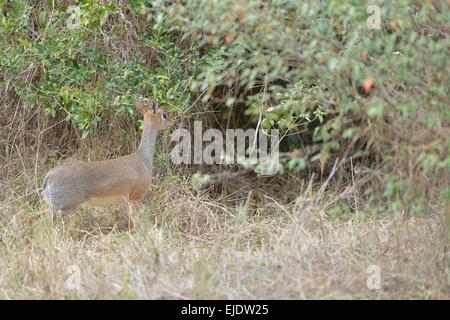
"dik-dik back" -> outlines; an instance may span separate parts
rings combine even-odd
[[[49,200],[50,205],[54,212],[63,213],[67,213],[74,210],[80,205],[84,203],[96,206],[102,206],[126,202],[130,199],[139,200],[143,197],[148,190],[151,182],[151,175],[145,164],[144,160],[137,154],[133,154],[125,157],[111,160],[92,162],[84,162],[82,161],[70,162],[54,168],[50,170],[44,179],[43,192],[45,198]]]

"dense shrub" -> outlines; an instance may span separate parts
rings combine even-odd
[[[42,108],[50,115],[66,112],[67,118],[78,126],[85,136],[92,132],[107,114],[124,115],[131,112],[130,96],[152,94],[173,109],[185,110],[195,101],[206,104],[215,111],[220,119],[234,120],[234,125],[277,127],[288,133],[284,146],[292,153],[286,166],[293,170],[301,170],[310,162],[318,161],[323,170],[334,156],[365,160],[380,170],[383,190],[378,198],[388,205],[380,209],[398,211],[401,207],[413,213],[426,213],[437,203],[441,204],[450,198],[448,180],[450,168],[448,51],[450,43],[448,33],[450,17],[446,1],[381,1],[381,29],[370,29],[367,25],[369,1],[236,1],[227,0],[214,2],[197,0],[177,1],[157,1],[133,0],[126,4],[84,0],[70,2],[48,1],[44,4],[22,0],[0,1],[0,29],[1,39],[0,64],[2,89],[11,88],[31,106]],[[81,28],[66,28],[67,7],[71,2],[80,5],[82,15]],[[305,154],[304,145],[314,145],[317,153]]]
[[[73,1],[81,8],[79,26],[71,28],[68,22],[74,14],[68,6],[55,1],[49,1],[45,4],[32,1],[5,1],[0,5],[1,37],[0,67],[2,71],[1,84],[14,90],[16,94],[24,98],[28,106],[37,106],[43,109],[47,115],[55,116],[59,112],[65,112],[69,120],[78,126],[84,137],[90,134],[101,123],[102,118],[111,114],[122,116],[133,111],[131,104],[131,96],[155,96],[170,109],[187,107],[191,95],[190,90],[183,90],[194,70],[190,61],[198,58],[196,51],[177,48],[176,40],[169,37],[165,28],[154,32],[151,24],[140,29],[128,28],[126,19],[118,15],[119,11],[112,3],[93,1]],[[137,30],[140,34],[131,34]],[[137,43],[143,47],[134,47]]]
[[[319,146],[320,153],[308,159],[290,159],[290,167],[302,169],[307,160],[319,160],[323,166],[335,154],[356,158],[372,156],[383,167],[385,190],[384,195],[394,212],[403,207],[417,213],[426,212],[437,189],[443,199],[449,199],[448,174],[450,169],[449,110],[448,22],[450,18],[447,4],[443,1],[392,1],[379,2],[381,18],[380,29],[370,29],[368,25],[371,1],[243,1],[223,1],[211,3],[207,1],[192,0],[181,3],[168,1],[152,2],[141,1],[142,5],[147,5],[151,16],[183,26],[182,30],[199,38],[200,44],[206,48],[215,48],[209,63],[203,68],[191,87],[200,91],[207,90],[203,100],[212,99],[233,109],[242,109],[255,126],[261,118],[263,127],[275,126],[291,131],[307,131],[301,135],[291,135],[291,150],[307,143]]]

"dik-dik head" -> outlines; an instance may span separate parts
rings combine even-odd
[[[149,102],[147,106],[140,101],[133,98],[133,103],[135,107],[139,112],[143,114],[144,118],[144,122],[149,121],[152,123],[153,127],[157,129],[158,131],[167,129],[169,127],[170,123],[169,117],[169,113],[162,108],[159,108],[159,104],[157,100],[153,98],[149,98]]]

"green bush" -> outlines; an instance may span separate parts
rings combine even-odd
[[[115,52],[106,41],[125,35],[132,30],[124,28],[125,21],[118,17],[118,10],[110,3],[87,0],[74,1],[81,9],[80,26],[69,29],[66,24],[70,14],[67,5],[57,5],[55,1],[47,1],[47,5],[41,8],[34,8],[26,1],[15,0],[10,3],[5,1],[0,2],[0,25],[1,43],[0,68],[2,74],[0,85],[9,87],[12,82],[16,94],[24,98],[28,105],[42,107],[46,114],[53,116],[61,112],[67,114],[67,119],[78,126],[84,137],[92,133],[107,115],[122,116],[133,112],[131,96],[145,97],[152,95],[170,110],[181,110],[189,105],[191,92],[185,89],[194,72],[194,64],[191,60],[199,60],[195,48],[185,50],[177,47],[177,39],[170,37],[167,29],[162,25],[157,31],[150,25],[139,31],[137,42],[153,51],[155,64],[151,67],[142,58],[142,52],[137,47],[121,48],[119,50],[128,50],[126,59],[120,59],[121,52]]]
[[[428,212],[433,202],[448,201],[450,193],[448,179],[450,170],[449,139],[450,112],[448,95],[449,79],[448,51],[450,44],[448,32],[450,18],[447,1],[377,1],[381,11],[381,29],[368,29],[367,20],[371,14],[366,10],[373,1],[312,1],[272,0],[237,1],[227,0],[212,2],[203,0],[169,1],[132,0],[126,7],[119,8],[106,1],[47,1],[43,4],[22,0],[1,1],[0,6],[0,32],[1,36],[0,67],[2,88],[12,88],[32,106],[43,108],[47,114],[54,116],[62,111],[87,137],[110,113],[121,116],[132,112],[130,97],[154,95],[172,110],[187,111],[189,105],[195,101],[217,107],[224,119],[234,115],[237,125],[276,127],[290,134],[283,142],[292,155],[287,161],[287,170],[303,170],[308,162],[318,161],[323,169],[337,156],[364,160],[381,170],[383,210],[396,211],[402,207],[414,213]],[[68,4],[79,4],[82,18],[80,28],[66,28]],[[317,153],[309,155],[302,154],[304,145],[313,145]],[[144,57],[146,50],[151,52],[151,64]],[[128,46],[116,47],[118,43],[126,43],[129,38]]]
[[[384,169],[386,190],[384,196],[393,207],[385,207],[394,210],[400,203],[413,212],[424,212],[434,190],[430,188],[430,183],[442,191],[443,197],[448,199],[449,149],[450,145],[449,134],[450,114],[448,94],[449,83],[448,50],[450,44],[448,34],[449,11],[446,1],[425,2],[419,1],[378,1],[381,12],[381,29],[370,29],[367,25],[369,14],[367,10],[372,1],[249,1],[222,1],[212,4],[207,1],[191,0],[182,3],[166,1],[152,3],[150,11],[164,16],[160,20],[167,20],[183,26],[183,32],[196,36],[204,48],[215,48],[210,63],[203,66],[191,88],[208,91],[202,99],[215,99],[231,108],[242,109],[255,126],[261,117],[263,127],[276,127],[290,131],[308,131],[300,139],[320,147],[320,154],[309,159],[320,161],[323,168],[330,157],[339,154],[347,157],[375,159]],[[290,168],[305,169],[304,159],[289,160]],[[295,140],[290,149],[298,148],[300,142]]]

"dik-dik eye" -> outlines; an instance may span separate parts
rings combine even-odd
[[[163,118],[163,119],[167,120],[169,116],[168,113],[169,112],[163,112],[162,116]]]

